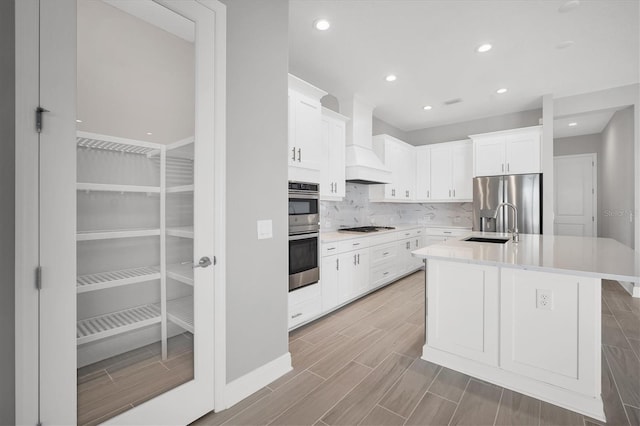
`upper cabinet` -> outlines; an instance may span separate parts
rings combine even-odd
[[[416,186],[416,201],[447,202],[460,202],[472,200],[472,145],[470,140],[452,142],[420,146],[416,148],[416,172],[415,176]]]
[[[376,201],[405,202],[414,201],[416,198],[415,191],[416,183],[415,176],[416,164],[415,147],[391,136],[387,135],[378,135],[373,137],[373,150],[380,158],[388,169],[392,172],[391,183],[382,185],[370,185],[370,201]]]
[[[321,200],[339,200],[345,197],[345,147],[346,123],[349,119],[344,116],[326,108],[322,108],[321,129],[321,142],[320,149],[321,153],[320,176],[320,196]]]
[[[288,150],[289,180],[312,182],[319,182],[320,178],[321,160],[322,115],[320,99],[327,93],[294,76],[289,73],[288,106],[288,120],[289,124],[288,135]]]
[[[485,176],[515,174],[541,173],[541,142],[542,126],[533,126],[531,127],[481,134],[470,136],[473,141],[473,162],[474,176]]]

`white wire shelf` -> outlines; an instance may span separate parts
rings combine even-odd
[[[76,141],[78,147],[127,153],[134,154],[145,155],[157,150],[165,149],[163,145],[148,142],[92,133],[86,132],[77,132]]]
[[[166,230],[167,235],[172,236],[193,239],[194,237],[194,233],[193,226],[183,226],[181,227],[167,227]]]
[[[160,193],[160,187],[154,186],[145,186],[125,185],[111,184],[89,183],[77,183],[77,190],[82,191],[92,191],[115,192],[145,193]]]
[[[185,185],[169,187],[166,190],[167,193],[184,193],[193,192],[194,190],[194,186],[195,185],[191,184],[189,185]]]
[[[167,316],[168,320],[176,324],[187,331],[194,333],[193,296],[184,297],[167,301]]]
[[[166,266],[166,272],[167,276],[175,280],[183,283],[189,285],[193,286],[194,278],[193,280],[194,273],[193,269],[192,262],[185,264],[170,264]]]
[[[161,316],[160,309],[155,305],[149,304],[123,310],[78,321],[77,324],[77,344],[80,345],[152,325],[161,322]]]
[[[77,233],[76,241],[104,240],[109,239],[130,238],[152,236],[159,236],[161,232],[160,229],[154,228],[156,229],[142,229],[120,230],[98,231],[82,231]]]
[[[112,271],[83,275],[77,277],[77,293],[82,293],[133,284],[156,280],[162,278],[158,266],[151,266],[149,267],[143,267]]]

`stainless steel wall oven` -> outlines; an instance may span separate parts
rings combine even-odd
[[[288,203],[289,219],[289,292],[304,286],[319,282],[319,185],[314,183],[296,182],[289,182],[289,199]]]

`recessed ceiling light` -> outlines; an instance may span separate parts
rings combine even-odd
[[[574,45],[574,41],[570,40],[567,40],[556,45],[556,48],[561,50],[564,49],[568,48]]]
[[[397,76],[393,74],[390,74],[386,76],[385,79],[387,82],[392,82],[397,80]]]
[[[154,133],[150,132],[145,133],[148,135],[152,135]]]
[[[575,9],[580,5],[580,1],[578,0],[570,0],[566,2],[557,10],[561,13],[565,13],[571,11]]]
[[[325,19],[318,19],[314,21],[314,28],[315,28],[320,31],[325,31],[329,29],[331,25],[329,21]]]
[[[83,121],[79,119],[76,119],[77,124],[78,123],[82,123]]]
[[[423,107],[423,110],[431,110],[432,108],[432,106],[428,105],[427,105]]]
[[[492,45],[490,44],[482,44],[476,49],[478,53],[483,53],[487,52],[492,49]]]
[[[576,122],[572,122],[567,125],[571,127],[577,126],[578,123]]]
[[[506,88],[501,88],[497,90],[496,89],[496,93],[501,94],[503,94],[507,92],[509,90]]]

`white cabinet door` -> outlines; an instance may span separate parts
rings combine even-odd
[[[331,168],[330,164],[331,158],[331,120],[323,115],[321,123],[321,132],[320,151],[321,155],[320,176],[320,197],[325,198],[331,198],[334,194],[334,188],[331,173]]]
[[[451,148],[445,145],[445,146],[431,147],[431,200],[450,200],[452,192],[451,177]]]
[[[435,348],[494,366],[498,366],[499,336],[499,279],[498,268],[479,265],[442,261],[429,260],[427,270],[428,287],[427,288],[429,317],[428,321],[427,344]]]
[[[322,304],[322,312],[327,312],[339,304],[339,259],[337,255],[327,256],[322,258],[320,277]]]
[[[505,163],[504,140],[502,137],[490,137],[492,138],[474,139],[474,176],[486,176],[501,175],[505,173]]]
[[[541,173],[540,162],[540,139],[541,135],[538,129],[533,131],[507,135],[505,141],[505,154],[506,158],[505,171],[506,174],[514,174],[537,173]]]
[[[414,147],[407,145],[401,147],[400,163],[398,164],[401,180],[400,190],[401,192],[400,196],[405,201],[415,200],[415,189],[416,185],[415,178],[416,160]]]
[[[471,142],[453,146],[451,151],[452,159],[452,199],[457,200],[472,200],[473,196],[473,184],[472,167],[473,148]]]
[[[357,257],[354,251],[350,252],[344,253],[338,256],[338,265],[339,269],[338,282],[338,304],[342,304],[352,298],[354,284],[354,280],[356,279]]]
[[[355,274],[352,291],[352,297],[356,297],[363,294],[369,290],[369,268],[369,249],[364,249],[356,252],[356,261]]]
[[[330,147],[329,154],[329,168],[330,180],[333,184],[333,197],[345,197],[345,148],[346,124],[344,121],[332,120],[329,130]]]
[[[379,201],[394,201],[405,202],[415,200],[415,170],[416,164],[415,151],[415,147],[388,135],[376,135],[373,139],[373,145],[374,151],[383,161],[385,166],[392,172],[391,177],[391,183],[383,185],[371,185],[369,193],[372,200]]]
[[[320,164],[321,119],[321,106],[319,101],[298,93],[293,92],[292,106],[294,111],[293,116],[294,121],[293,130],[295,154],[295,160],[293,165],[307,169],[320,170]]]
[[[431,196],[431,150],[429,146],[416,147],[416,179],[415,200],[429,200]]]

